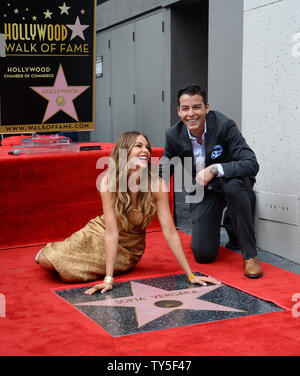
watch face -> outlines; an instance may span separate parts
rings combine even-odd
[[[210,171],[213,175],[214,174],[218,173],[218,168],[216,166],[212,166],[210,169]]]

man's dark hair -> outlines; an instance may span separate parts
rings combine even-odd
[[[202,96],[203,100],[205,105],[207,105],[207,94],[200,86],[196,85],[189,85],[179,90],[177,97],[178,107],[180,104],[180,102],[179,101],[181,96],[185,94],[192,96],[194,95],[198,95]]]

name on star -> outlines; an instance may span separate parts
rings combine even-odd
[[[199,290],[188,289],[185,291],[180,291],[176,292],[172,291],[173,292],[167,292],[162,294],[158,294],[151,296],[150,297],[150,298],[155,299],[161,299],[170,297],[179,296],[190,294],[194,294],[199,293]],[[120,300],[115,300],[115,303],[119,304],[126,303],[141,301],[145,301],[148,300],[144,297],[127,297],[129,298],[118,299]]]

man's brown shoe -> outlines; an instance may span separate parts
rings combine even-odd
[[[259,262],[257,256],[256,257],[244,260],[244,275],[249,278],[260,278],[263,274],[262,270],[259,264]]]

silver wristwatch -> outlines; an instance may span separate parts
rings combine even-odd
[[[217,175],[219,171],[218,172],[218,167],[215,165],[211,165],[210,167],[210,171],[212,174],[216,176]]]

